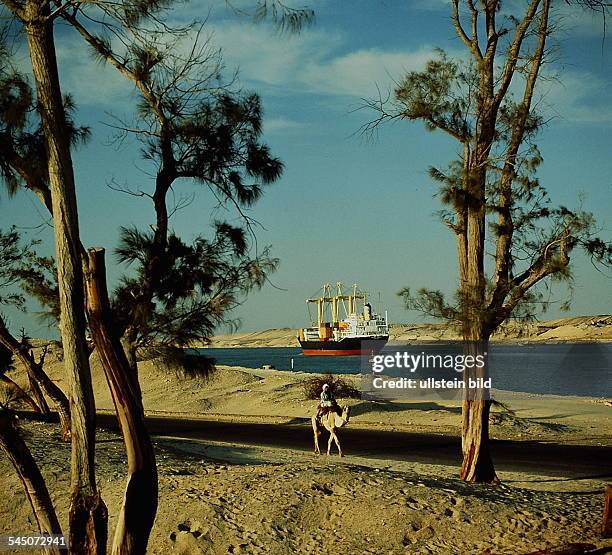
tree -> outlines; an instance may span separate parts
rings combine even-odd
[[[40,534],[63,534],[50,496],[43,477],[30,451],[15,424],[14,417],[9,409],[5,405],[0,405],[0,447],[5,453],[13,465],[24,486],[28,499],[32,507]],[[51,546],[45,549],[45,553],[58,554],[62,551],[57,547]]]
[[[132,272],[124,277],[116,292],[112,310],[105,294],[104,261],[102,251],[90,251],[88,281],[90,326],[98,351],[105,345],[112,356],[103,358],[121,425],[128,455],[128,484],[113,544],[114,553],[130,548],[139,553],[144,551],[155,515],[157,478],[154,455],[143,421],[143,412],[137,373],[137,355],[159,356],[183,369],[202,373],[211,369],[202,357],[186,357],[184,349],[196,342],[207,342],[214,329],[239,302],[242,295],[264,283],[265,275],[277,265],[265,249],[256,259],[249,258],[245,230],[221,221],[215,222],[212,240],[199,235],[190,245],[171,231],[169,224],[173,211],[168,205],[168,197],[181,181],[192,180],[209,187],[219,201],[233,206],[243,218],[248,229],[252,220],[243,212],[261,196],[263,186],[279,178],[283,166],[259,140],[261,133],[261,107],[257,95],[232,94],[220,78],[221,67],[219,53],[201,38],[201,25],[185,57],[175,53],[181,51],[179,43],[193,28],[171,32],[164,25],[162,33],[155,33],[150,27],[144,32],[116,15],[120,24],[112,28],[115,35],[122,29],[122,43],[129,45],[124,53],[113,52],[105,36],[90,32],[76,12],[64,16],[94,49],[96,53],[134,83],[141,95],[138,117],[134,123],[116,126],[121,133],[132,134],[143,143],[143,157],[155,164],[156,174],[152,194],[141,190],[128,192],[151,200],[155,211],[155,224],[152,232],[123,228],[118,253],[119,260],[132,265]],[[127,520],[133,506],[138,506],[141,517],[138,522]],[[115,395],[131,390],[131,403],[119,402]],[[121,335],[127,358],[117,351],[116,335]],[[127,375],[110,371],[112,367],[124,368],[128,364]],[[108,322],[108,333],[101,333],[98,324]]]
[[[26,391],[6,375],[7,372],[14,369],[13,356],[11,352],[0,344],[0,381],[4,382],[6,395],[11,401],[18,402],[23,401],[31,407],[34,412],[41,413],[41,409]]]
[[[581,246],[595,258],[610,264],[612,246],[593,236],[594,220],[590,213],[551,206],[544,187],[534,175],[543,158],[533,140],[544,121],[535,108],[534,95],[548,51],[547,42],[555,27],[550,19],[551,0],[530,0],[522,14],[509,16],[500,24],[500,0],[484,2],[452,0],[451,11],[454,28],[468,55],[469,62],[452,60],[442,51],[427,64],[425,71],[408,73],[397,85],[391,110],[386,102],[374,101],[368,103],[380,116],[365,127],[368,131],[387,119],[421,120],[428,131],[441,130],[458,143],[459,157],[446,171],[431,167],[430,176],[440,183],[440,199],[446,207],[441,213],[442,220],[455,235],[460,283],[454,302],[447,301],[439,291],[420,290],[415,296],[408,288],[399,292],[408,306],[456,323],[470,348],[482,353],[490,336],[507,318],[532,315],[534,308],[545,301],[541,290],[553,280],[570,280],[570,254]],[[464,480],[490,482],[497,479],[489,450],[488,428],[490,403],[481,389],[465,397],[462,406],[462,439],[463,461],[460,475]],[[490,239],[494,244],[490,266],[485,260],[485,247]],[[511,85],[521,91],[514,96]]]
[[[169,337],[186,337],[187,326],[181,320],[196,325],[201,338],[203,329],[209,335],[221,314],[237,302],[236,294],[262,284],[266,271],[276,263],[265,255],[253,262],[245,258],[246,242],[240,230],[222,222],[217,223],[214,241],[198,238],[189,257],[189,247],[168,233],[166,197],[175,180],[188,177],[198,178],[198,172],[209,172],[209,180],[220,179],[214,186],[238,207],[250,204],[259,196],[260,185],[243,186],[238,168],[243,166],[246,173],[270,183],[279,175],[281,166],[256,139],[261,132],[259,100],[254,96],[234,103],[230,95],[219,95],[218,105],[201,103],[202,114],[187,112],[176,142],[190,149],[208,133],[220,132],[220,141],[229,139],[228,147],[236,150],[208,160],[200,148],[200,159],[173,160],[165,150],[174,140],[164,136],[172,129],[166,120],[159,136],[162,162],[166,164],[156,180],[155,208],[158,218],[167,228],[154,236],[154,250],[145,268],[143,284],[132,320],[143,327],[153,313],[149,308],[163,282],[170,283],[159,274],[164,268],[157,259],[168,258],[159,237],[180,249],[169,255],[182,262],[175,275],[186,275],[188,260],[195,268],[194,257],[206,252],[208,263],[219,257],[213,271],[200,271],[190,291],[181,288],[173,301],[166,292],[165,316],[157,319],[157,338],[166,338],[166,353],[171,343]],[[52,178],[55,171],[65,171],[57,180],[57,189],[68,190],[68,202],[75,184],[70,157],[70,128],[65,105],[61,106],[61,94],[55,64],[52,30],[55,19],[61,17],[81,31],[85,30],[79,20],[91,21],[83,11],[99,10],[129,31],[138,34],[140,22],[163,6],[155,1],[129,5],[102,2],[92,5],[65,3],[52,12],[33,1],[24,5],[7,0],[6,4],[26,28],[38,95],[38,107],[41,114],[45,164],[37,176],[25,175],[20,157],[11,156],[6,167],[40,197],[56,216],[58,211]],[[68,222],[61,222],[64,230],[73,230],[70,245],[78,245],[93,302],[87,306],[94,342],[100,352],[120,420],[128,454],[128,484],[113,546],[113,552],[144,552],[156,509],[156,476],[154,456],[144,424],[131,427],[134,421],[142,422],[144,417],[136,373],[126,373],[122,348],[112,339],[117,329],[104,307],[105,283],[99,270],[102,264],[92,267],[96,257],[86,258],[78,240],[78,225],[75,209]],[[89,552],[104,550],[106,514],[99,493],[86,498],[94,509],[88,513],[82,503],[72,503],[76,510],[71,521],[71,544],[77,549]],[[163,114],[153,95],[147,93],[147,74],[158,62],[136,43],[128,49],[129,64],[113,64],[129,78],[131,70],[144,71],[138,78],[144,101],[161,120],[176,116],[170,103],[163,107],[171,112]],[[62,261],[58,257],[59,315],[64,322],[66,310],[77,306],[78,297],[62,303],[62,288],[66,286],[64,271],[68,271],[69,282],[75,284],[82,276],[75,274],[74,257]],[[73,451],[73,470],[77,465],[78,476],[92,477],[84,471],[83,456],[89,461],[93,454],[93,441],[80,441]],[[175,76],[176,80],[164,83],[173,94],[194,76],[188,72],[199,64],[195,49],[192,57]],[[93,439],[92,419],[85,419],[81,439]],[[114,54],[106,42],[100,40],[98,54],[105,59]],[[169,163],[178,165],[187,160],[183,175],[166,172]],[[81,403],[87,410],[87,382],[80,382]],[[182,100],[204,95],[207,90],[193,87]],[[143,503],[141,518],[135,519],[132,507]],[[215,129],[212,117],[215,110],[221,115],[219,127]],[[210,165],[206,168],[189,167],[193,162]],[[131,368],[135,371],[135,350],[127,351],[133,354]],[[148,33],[158,40],[161,35],[150,29]],[[188,100],[185,109],[190,110],[196,105]],[[51,195],[45,188],[47,177],[50,183]],[[37,293],[47,296],[49,288]],[[113,22],[106,29],[117,30]],[[170,29],[161,23],[162,33]],[[242,195],[236,202],[232,195]],[[82,481],[77,488],[84,491]]]
[[[94,49],[96,53],[134,83],[141,96],[138,116],[133,123],[120,122],[116,127],[121,137],[133,134],[142,144],[143,157],[154,164],[156,175],[152,193],[142,189],[126,192],[151,200],[155,211],[153,232],[123,228],[117,253],[120,261],[132,265],[134,272],[124,278],[116,293],[115,312],[124,329],[123,342],[132,368],[136,371],[136,353],[138,349],[174,358],[189,344],[206,342],[215,328],[252,288],[264,285],[266,273],[274,269],[276,263],[266,248],[253,259],[248,258],[247,232],[252,231],[253,222],[245,211],[259,199],[265,186],[277,180],[282,173],[282,163],[271,155],[268,147],[260,142],[262,113],[258,95],[232,93],[230,84],[221,82],[221,55],[202,36],[203,25],[197,25],[170,33],[165,26],[157,35],[148,28],[145,33],[123,23],[124,34],[121,42],[130,46],[121,54],[111,51],[107,37],[94,34],[74,15],[66,15],[67,19]],[[181,183],[191,180],[208,188],[221,205],[229,205],[242,217],[244,224],[241,228],[224,221],[215,221],[212,240],[199,235],[189,245],[170,230],[169,221],[173,212],[167,199]],[[193,31],[196,38],[185,48],[181,42]],[[188,55],[178,54],[187,49]]]
[[[89,300],[87,306],[89,323],[95,346],[102,361],[124,439],[128,464],[128,478],[124,498],[119,515],[112,548],[112,553],[125,553],[144,554],[156,514],[158,485],[154,449],[144,421],[144,412],[137,377],[132,371],[124,351],[120,344],[118,334],[111,314],[107,291],[103,249],[90,249],[86,281]]]
[[[104,553],[106,548],[107,511],[99,493],[95,478],[95,409],[85,334],[86,329],[81,249],[73,167],[71,153],[71,135],[60,85],[54,43],[54,23],[56,15],[52,13],[48,2],[41,0],[3,0],[4,4],[26,35],[35,85],[38,111],[41,123],[46,165],[43,174],[48,180],[54,227],[60,308],[60,327],[71,406],[71,433],[72,449],[70,525],[70,543],[73,550],[92,553]]]
[[[41,171],[27,172],[28,166],[20,152],[21,143],[9,132],[4,137],[12,148],[7,150],[8,158],[2,168],[10,188],[20,178],[31,189],[35,191],[53,213],[56,235],[60,326],[73,405],[78,417],[73,419],[72,472],[70,522],[70,545],[78,552],[101,553],[106,551],[107,512],[95,484],[94,456],[95,432],[95,410],[84,333],[85,329],[82,264],[87,268],[87,260],[80,242],[70,147],[74,134],[62,100],[53,41],[53,25],[56,18],[68,5],[51,14],[48,3],[32,1],[22,4],[9,1],[4,2],[26,31],[37,91],[37,107],[42,122],[40,136],[45,147],[41,162],[35,159],[33,167]],[[118,399],[113,395],[115,403],[130,401],[138,418],[143,419],[142,406],[138,414],[138,402],[129,391],[120,392],[125,399]],[[142,542],[123,545],[124,552],[145,552],[148,529]],[[130,15],[125,15],[132,22],[149,8],[142,3],[141,9],[129,8]],[[24,98],[27,87],[22,79],[17,90]],[[107,353],[104,361],[117,361],[122,357]],[[106,372],[119,374],[125,369],[104,367]],[[155,462],[152,454],[147,463],[151,466],[156,480]],[[18,124],[18,135],[23,135],[24,117]],[[140,442],[151,442],[143,425],[144,437],[139,438]],[[156,502],[156,481],[149,494]],[[98,333],[104,333],[104,321],[95,328]],[[99,342],[100,347],[113,347],[110,343]],[[153,507],[150,525],[156,511]],[[34,141],[25,141],[28,146]],[[11,130],[12,120],[7,127]]]
[[[40,532],[47,534],[63,534],[55,510],[43,477],[30,451],[15,424],[13,415],[7,403],[0,403],[0,447],[5,453],[13,465],[23,485],[34,514]],[[2,317],[0,317],[0,378],[18,394],[12,401],[25,400],[39,413],[42,409],[16,384],[5,375],[6,371],[13,368],[14,356],[27,359],[26,369],[30,378],[36,377],[30,383],[45,383],[46,390],[56,395],[51,397],[58,400],[58,408],[63,407],[63,403],[68,404],[64,395],[49,379],[42,369],[42,365],[35,362],[31,353],[27,354],[22,346],[28,346],[25,342],[18,346],[16,341],[7,330]],[[32,256],[31,245],[20,245],[18,235],[14,229],[7,233],[0,232],[0,305],[12,304],[19,307],[23,306],[24,300],[20,294],[5,290],[16,283],[18,278],[15,272],[15,265],[25,258]],[[44,552],[51,553],[59,553],[59,549],[52,546]],[[63,418],[64,430],[66,422]],[[54,392],[53,387],[59,390]]]
[[[38,411],[48,413],[49,409],[43,394],[43,391],[53,400],[59,415],[62,434],[65,440],[70,440],[70,413],[69,404],[65,394],[48,376],[44,370],[45,348],[37,361],[35,357],[28,339],[24,333],[19,340],[11,333],[6,324],[4,319],[0,314],[0,346],[21,362],[28,376],[33,394],[36,400]],[[36,242],[22,243],[16,229],[11,229],[7,232],[0,231],[0,305],[11,305],[23,311],[25,304],[25,296],[14,288],[18,285],[22,286],[24,278],[29,280],[34,268],[38,268],[40,264],[44,264],[46,260],[38,257],[34,250]],[[33,280],[41,284],[45,282],[40,280]],[[4,382],[8,379],[5,375]]]
[[[261,107],[256,95],[230,94],[217,76],[221,69],[217,51],[197,37],[186,60],[173,53],[176,42],[167,44],[162,58],[160,34],[149,28],[143,33],[131,16],[111,6],[106,13],[118,23],[112,30],[123,29],[132,43],[123,57],[114,53],[103,38],[90,33],[80,20],[89,21],[80,11],[63,11],[62,16],[81,33],[100,56],[109,61],[136,84],[142,95],[140,120],[147,127],[134,131],[145,144],[145,157],[159,164],[154,193],[150,195],[156,212],[156,226],[153,234],[132,229],[124,229],[120,256],[135,267],[135,275],[126,276],[117,292],[114,314],[95,306],[88,306],[92,334],[99,351],[101,347],[117,349],[117,344],[110,339],[117,330],[122,334],[132,374],[119,383],[115,379],[122,376],[124,359],[119,352],[100,353],[115,402],[126,444],[129,474],[123,508],[116,531],[113,550],[144,551],[156,508],[156,477],[154,456],[145,427],[136,369],[136,349],[163,356],[167,360],[192,363],[189,369],[208,370],[202,359],[184,356],[183,347],[196,340],[207,341],[214,328],[251,288],[263,285],[266,273],[277,264],[265,250],[253,261],[247,255],[248,246],[244,230],[223,222],[215,222],[213,240],[198,237],[189,245],[169,231],[170,213],[166,199],[178,180],[195,179],[209,186],[220,200],[235,206],[249,227],[252,221],[242,211],[260,197],[261,186],[278,178],[282,166],[258,140],[261,133]],[[28,282],[32,292],[51,309],[55,308],[53,288],[45,285],[41,272],[32,272]],[[85,263],[89,291],[96,294],[91,300],[103,307],[102,274]],[[143,517],[139,523],[126,523],[126,505],[139,504]],[[191,28],[171,32],[163,25],[164,34],[177,40],[183,38]],[[243,174],[256,181],[246,184]],[[108,333],[102,331],[103,323],[109,326]]]

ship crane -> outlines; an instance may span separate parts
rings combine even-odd
[[[331,315],[332,325],[340,323],[339,310],[339,302],[343,302],[342,303],[346,316],[351,316],[356,314],[357,310],[357,301],[362,299],[365,306],[367,298],[366,292],[359,292],[357,284],[353,284],[353,293],[349,295],[344,294],[342,289],[343,285],[340,281],[336,283],[337,291],[336,295],[330,296],[331,288],[330,284],[323,285],[323,296],[312,299],[307,299],[306,303],[317,304],[317,325],[320,326],[325,323],[325,310],[327,303],[331,304]],[[343,301],[348,301],[348,310],[347,308]]]

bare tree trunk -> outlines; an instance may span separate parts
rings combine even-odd
[[[473,205],[468,208],[467,228],[466,279],[462,290],[463,316],[463,336],[465,347],[473,356],[484,355],[488,339],[484,326],[485,292],[484,256],[485,242],[484,184],[487,176],[482,169],[482,161],[487,159],[490,143],[487,139],[475,146],[474,161],[470,165],[478,169],[469,173],[466,187],[473,199]],[[489,445],[489,424],[490,402],[481,386],[471,390],[466,383],[465,396],[462,405],[462,450],[463,458],[460,473],[461,479],[471,482],[493,482],[498,480],[494,468]],[[482,368],[465,369],[464,379],[487,378],[487,365]]]
[[[129,333],[126,333],[121,339],[121,344],[127,359],[129,367],[134,375],[137,376],[137,348],[135,344],[135,340],[132,340]]]
[[[22,400],[29,404],[33,411],[40,414],[41,410],[34,400],[28,395],[29,394],[15,382],[7,376],[3,374],[0,374],[0,381],[4,382],[8,387],[16,392],[17,396],[17,400]]]
[[[460,474],[461,479],[471,482],[494,482],[498,481],[491,456],[489,442],[489,428],[490,400],[472,399],[464,399],[462,407],[462,445],[463,459]]]
[[[61,316],[60,325],[70,400],[72,452],[71,469],[70,542],[72,552],[105,554],[107,538],[107,511],[96,486],[95,475],[95,409],[85,334],[86,329],[78,218],[72,160],[55,54],[53,35],[53,22],[48,20],[49,4],[35,0],[27,0],[24,21],[46,145],[53,212]]]
[[[491,403],[487,390],[483,387],[482,383],[478,386],[470,388],[467,382],[462,405],[462,450],[463,458],[460,473],[460,479],[471,482],[497,482],[498,478],[496,474],[490,452],[489,421]],[[467,334],[465,342],[466,354],[486,357],[488,338],[478,331],[473,331]],[[464,371],[464,380],[486,380],[488,376],[487,365],[481,368],[476,367],[468,368]]]
[[[485,190],[486,176],[485,163],[488,158],[494,127],[490,121],[483,121],[479,127],[480,134],[475,146],[464,177],[464,187],[470,199],[467,207],[466,236],[467,241],[463,262],[460,258],[460,268],[465,274],[461,289],[462,319],[463,337],[468,354],[476,355],[484,355],[489,336],[486,331],[485,318],[486,279],[484,268],[485,236]],[[463,459],[460,474],[461,479],[472,482],[493,482],[498,480],[494,468],[490,452],[489,439],[489,424],[490,402],[481,386],[470,390],[466,383],[465,396],[462,405],[462,447]],[[465,369],[464,379],[487,378],[487,365],[482,368]],[[487,98],[487,86],[483,84],[483,98]]]
[[[107,291],[104,253],[104,249],[89,249],[89,269],[86,277],[89,321],[92,336],[104,369],[124,439],[128,464],[128,474],[127,485],[115,532],[112,551],[113,554],[145,554],[150,532],[154,522],[157,509],[158,478],[154,450],[144,419],[144,411],[136,374],[132,370],[112,323]]]
[[[467,383],[462,404],[462,445],[463,459],[460,474],[461,479],[471,482],[494,482],[498,481],[491,456],[489,434],[489,418],[491,402],[488,397],[488,391],[481,386],[469,388]],[[466,354],[473,356],[483,356],[486,361],[487,339],[472,340],[465,342]],[[482,368],[477,367],[467,368],[464,373],[464,380],[485,379],[489,376],[486,363]],[[471,337],[477,337],[480,333],[473,333]]]
[[[34,379],[30,373],[28,373],[28,379],[31,391],[39,407],[42,414],[50,414],[50,409],[38,382]]]
[[[40,385],[45,393],[52,399],[59,414],[62,436],[66,441],[70,439],[71,433],[71,427],[70,408],[68,400],[64,393],[49,377],[44,371],[40,363],[35,360],[33,356],[26,347],[19,342],[10,332],[0,318],[0,344],[10,350],[13,354],[23,365],[27,373],[31,383],[33,381]]]
[[[0,446],[10,460],[23,484],[26,495],[32,507],[40,532],[44,534],[63,534],[58,519],[43,477],[29,449],[18,431],[13,424],[12,417],[8,411],[0,408]],[[45,553],[59,554],[60,550],[56,545],[45,549]]]
[[[612,537],[612,484],[608,484],[606,487],[604,502],[604,513],[602,531],[602,535],[604,538],[608,538]]]
[[[481,386],[470,388],[468,380],[487,379],[488,375],[487,363],[483,368],[474,367],[464,369],[463,378],[466,383],[462,405],[462,454],[463,458],[460,473],[460,479],[470,482],[497,482],[498,478],[496,474],[490,452],[489,421],[491,401],[486,390]],[[465,354],[473,356],[483,356],[486,362],[486,356],[488,341],[488,336],[483,332],[479,314],[474,310],[469,310],[464,316],[465,320],[463,333]],[[468,298],[468,303],[474,303],[473,291],[468,291],[463,292]]]
[[[490,451],[489,422],[491,402],[483,387],[469,389],[466,383],[465,396],[462,403],[462,450],[463,458],[460,473],[460,479],[471,482],[497,482],[498,478],[495,471]],[[475,368],[464,371],[464,380],[470,379],[487,379],[486,365],[483,369]],[[484,343],[480,341],[468,343],[470,354],[481,354],[485,353]]]

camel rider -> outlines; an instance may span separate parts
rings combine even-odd
[[[339,412],[339,407],[335,398],[330,388],[329,384],[325,383],[322,387],[322,391],[320,397],[320,403],[317,412],[317,419],[329,412]]]

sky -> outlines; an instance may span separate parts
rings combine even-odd
[[[434,214],[441,207],[427,170],[431,165],[442,168],[456,156],[456,147],[448,137],[426,131],[422,124],[400,121],[382,126],[374,137],[364,137],[358,130],[374,116],[364,107],[364,99],[386,94],[407,71],[422,69],[438,46],[454,56],[466,57],[452,27],[447,0],[392,0],[312,1],[317,20],[298,35],[290,35],[231,12],[224,2],[209,3],[196,0],[177,8],[176,21],[208,17],[205,28],[213,45],[222,49],[227,75],[237,70],[241,88],[259,93],[264,107],[264,140],[285,165],[283,177],[270,187],[249,214],[262,225],[257,232],[258,246],[271,245],[273,255],[281,259],[279,268],[262,291],[254,292],[234,313],[244,331],[275,327],[298,327],[309,323],[304,300],[317,292],[323,283],[360,284],[375,300],[381,299],[391,322],[420,321],[420,314],[406,311],[396,293],[403,287],[439,289],[449,295],[455,290],[457,277],[454,239]],[[548,122],[537,141],[545,161],[538,173],[554,204],[576,207],[579,202],[597,218],[601,236],[610,240],[612,221],[612,102],[612,37],[605,37],[600,19],[558,2],[561,10],[554,13],[560,29],[554,37],[556,63],[548,69],[555,78],[542,82],[537,98]],[[74,153],[81,234],[85,246],[104,246],[111,252],[117,240],[119,226],[149,226],[154,212],[145,200],[121,194],[108,186],[114,182],[150,191],[152,178],[144,172],[136,144],[113,144],[112,117],[130,116],[136,94],[117,72],[92,59],[78,35],[62,27],[56,37],[62,87],[77,100],[77,121],[92,128],[91,142]],[[612,313],[611,275],[597,271],[583,255],[573,256],[575,279],[571,315]],[[0,228],[15,224],[28,236],[42,240],[41,251],[52,253],[52,229],[36,198],[24,192],[11,199],[0,194]],[[234,213],[221,211],[207,191],[185,182],[177,195],[195,195],[192,203],[173,217],[172,227],[186,238],[209,232],[214,217],[236,218]],[[35,305],[29,315],[5,311],[13,327],[25,327],[31,336],[50,333],[34,317]],[[125,269],[110,256],[107,263],[111,285]],[[565,301],[568,291],[556,285],[552,300]],[[559,303],[553,303],[545,318],[560,317]],[[523,1],[513,0],[506,5],[521,8]],[[241,0],[237,5],[250,7],[249,0]],[[29,63],[23,51],[23,68]]]

